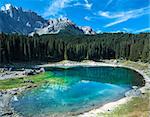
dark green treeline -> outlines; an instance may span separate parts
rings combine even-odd
[[[150,62],[150,33],[133,34],[123,33],[106,33],[89,36],[87,35],[66,35],[62,34],[52,35],[43,35],[41,36],[35,35],[32,37],[24,36],[16,34],[7,35],[2,33],[1,35],[0,33],[0,63],[22,62],[42,61],[43,62],[57,61],[66,60],[72,60],[79,61],[87,59],[97,61],[103,59],[125,59],[129,60],[136,61],[140,60],[144,62]]]

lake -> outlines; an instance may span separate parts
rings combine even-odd
[[[49,67],[44,69],[46,69],[46,73],[53,73],[53,74],[49,79],[54,81],[52,82],[46,82],[41,85],[38,87],[24,92],[20,95],[18,95],[18,101],[16,101],[12,100],[11,105],[17,113],[18,113],[23,116],[28,117],[37,117],[56,116],[60,117],[61,116],[66,116],[77,115],[98,107],[99,107],[107,103],[118,100],[124,97],[125,92],[126,92],[132,89],[132,86],[136,86],[140,87],[144,85],[144,80],[142,76],[138,73],[132,70],[126,68],[116,67],[91,67],[79,66],[77,67],[62,68],[60,67]]]

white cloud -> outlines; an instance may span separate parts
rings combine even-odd
[[[84,0],[85,2],[85,8],[90,10],[93,4],[91,2],[90,4],[88,0]]]
[[[109,11],[103,12],[104,11],[99,11],[98,15],[99,14],[101,16],[112,19],[113,18],[117,18],[122,17],[126,14],[123,12],[115,13],[107,12]]]
[[[127,32],[131,32],[132,34],[132,32],[136,33],[145,32],[150,32],[150,28],[148,27],[149,28],[138,29],[140,30],[135,30],[127,28],[123,28],[124,31]]]
[[[90,4],[88,0],[84,0],[85,3],[82,3],[78,2],[73,5],[74,6],[82,6],[87,9],[90,10],[91,10],[91,9],[93,5],[91,2]]]
[[[52,16],[50,15],[54,16],[58,14],[56,13],[59,13],[62,9],[67,7],[68,4],[72,2],[72,0],[53,0],[50,4],[46,11],[45,10],[44,17]]]
[[[88,21],[92,20],[91,19],[90,17],[86,16],[83,18]]]
[[[105,7],[109,6],[113,1],[114,0],[109,0],[106,5]]]
[[[134,32],[134,30],[132,29],[127,28],[123,28],[124,31],[127,32]]]
[[[88,0],[84,0],[84,3],[77,2],[80,0],[52,0],[50,3],[50,4],[46,10],[43,15],[45,17],[51,16],[55,16],[56,15],[62,11],[62,9],[69,7],[78,6],[82,6],[87,9],[90,10],[93,4],[91,2],[90,4]]]
[[[101,30],[97,30],[96,33],[101,33],[103,31]]]
[[[98,12],[99,16],[100,16],[110,19],[114,19],[116,20],[106,25],[105,26],[105,27],[109,27],[115,25],[126,21],[130,19],[136,18],[147,14],[150,14],[149,10],[150,12],[150,7],[143,7],[145,8],[136,9],[128,11],[122,12],[111,12],[105,11],[107,12],[101,11]]]
[[[136,30],[135,33],[146,32],[150,32],[150,28],[143,28],[145,29]]]
[[[109,27],[120,23],[124,22],[128,20],[128,18],[122,18],[124,19],[120,19],[106,25],[103,27]]]

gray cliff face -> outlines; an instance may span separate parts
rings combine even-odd
[[[0,13],[0,32],[9,33],[17,33],[27,35],[32,35],[36,33],[40,35],[45,34],[53,34],[62,33],[75,34],[79,35],[80,34],[86,34],[91,35],[96,34],[91,28],[87,26],[83,27],[80,27],[75,24],[68,19],[66,18],[61,18],[46,20],[37,14],[31,11],[26,11],[21,8],[19,8],[15,7],[10,4],[7,4],[1,8]]]
[[[36,30],[36,31],[31,34],[32,36],[35,32],[36,33],[40,35],[45,34],[52,34],[63,33],[74,34],[81,35],[79,34],[84,34],[83,30],[81,29],[68,19],[66,18],[59,18],[57,19],[52,19],[48,20],[47,26],[43,27],[45,28],[40,28]]]
[[[7,4],[1,8],[0,13],[0,32],[11,33],[15,33],[28,34],[32,32],[37,28],[41,28],[45,25],[47,21],[45,20],[40,16],[33,12],[29,11],[23,11],[22,8],[18,8],[11,6],[13,5]]]

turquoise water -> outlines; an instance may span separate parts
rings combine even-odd
[[[50,71],[54,73],[54,78],[60,79],[65,82],[59,83],[46,83],[39,87],[25,92],[22,94],[18,96],[18,101],[12,101],[12,105],[13,109],[23,116],[28,117],[37,117],[56,116],[61,117],[62,115],[65,116],[76,115],[100,106],[104,104],[112,101],[117,100],[123,97],[126,91],[130,90],[133,85],[139,86],[139,87],[144,85],[144,82],[142,76],[135,72],[131,70],[123,68],[103,67],[75,67],[71,68],[66,68],[68,69],[60,68],[46,68],[47,72]]]

